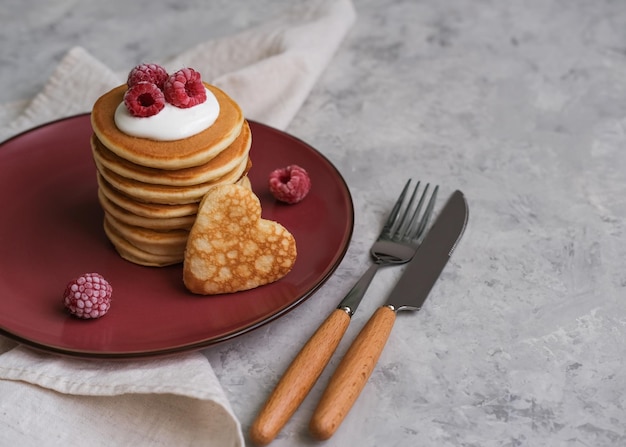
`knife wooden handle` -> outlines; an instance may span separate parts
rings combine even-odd
[[[249,436],[255,445],[265,445],[273,440],[301,403],[314,385],[336,349],[349,325],[350,317],[346,312],[340,309],[335,309],[316,331],[292,362],[280,380],[251,427]]]
[[[310,422],[309,430],[314,437],[321,440],[329,439],[337,429],[355,402],[370,376],[388,339],[395,320],[395,311],[385,306],[377,309],[355,340],[338,366],[321,398]]]

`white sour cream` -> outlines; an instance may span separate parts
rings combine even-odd
[[[206,101],[190,108],[178,108],[166,102],[164,107],[158,114],[148,117],[135,117],[131,115],[123,102],[117,108],[114,115],[115,125],[124,133],[137,137],[163,141],[169,141],[183,139],[197,134],[210,127],[217,119],[220,109],[219,103],[213,93],[206,88]]]

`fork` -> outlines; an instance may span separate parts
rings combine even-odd
[[[411,181],[409,178],[393,207],[377,239],[369,250],[373,263],[362,276],[335,309],[320,326],[294,359],[283,375],[250,428],[250,439],[257,445],[265,445],[272,441],[300,405],[319,377],[332,356],[346,331],[352,317],[376,273],[382,266],[400,265],[409,261],[414,255],[425,234],[425,230],[432,214],[439,186],[435,186],[423,214],[421,211],[427,199],[430,185],[426,185],[415,207],[414,205],[420,185],[419,180],[405,205]]]

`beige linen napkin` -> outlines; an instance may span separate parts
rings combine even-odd
[[[55,445],[107,445],[160,446],[183,445],[240,446],[244,444],[241,427],[207,359],[199,352],[183,353],[163,358],[113,361],[70,358],[35,351],[0,336],[0,445],[40,446]],[[221,87],[238,101],[247,117],[280,128],[285,128],[298,110],[354,21],[355,13],[350,0],[317,0],[300,4],[272,22],[234,36],[203,43],[168,60],[158,61],[171,71],[186,66],[198,69],[205,79]],[[78,46],[67,53],[40,94],[28,103],[16,103],[0,106],[0,140],[51,120],[89,111],[95,99],[112,87],[124,82],[129,66],[122,71],[111,70]]]

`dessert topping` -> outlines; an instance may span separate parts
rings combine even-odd
[[[311,187],[311,181],[307,172],[301,167],[297,165],[290,165],[286,167],[277,169],[271,172],[269,178],[269,187],[271,194],[278,200],[290,204],[294,204],[300,202],[308,193]]]
[[[98,318],[106,314],[110,307],[112,288],[106,279],[97,273],[85,273],[67,284],[63,297],[65,308],[73,315],[79,318],[86,319]]]
[[[121,103],[117,108],[114,115],[115,124],[122,132],[135,137],[164,141],[171,141],[186,138],[197,134],[210,127],[218,118],[220,111],[219,103],[216,97],[202,82],[200,73],[190,68],[183,68],[170,76],[163,67],[156,64],[142,64],[135,67],[130,71],[127,82],[128,88]]]
[[[149,63],[145,63],[135,66],[129,73],[127,81],[127,84],[129,88],[141,82],[149,82],[155,84],[159,89],[163,90],[163,85],[169,76],[165,68],[157,64]]]
[[[130,114],[135,117],[147,117],[155,115],[161,111],[165,105],[165,100],[163,92],[158,88],[156,84],[148,82],[139,82],[128,89],[124,95],[124,103]]]
[[[160,141],[171,141],[190,137],[208,128],[217,120],[220,110],[219,102],[213,93],[207,89],[206,92],[207,98],[205,102],[194,107],[184,109],[176,107],[166,102],[164,107],[158,114],[148,117],[136,117],[131,115],[124,103],[120,103],[115,112],[114,121],[119,130],[129,135],[141,138],[147,138]]]
[[[191,68],[183,68],[170,76],[165,82],[163,88],[165,97],[168,102],[173,105],[180,108],[188,108],[204,102],[206,99],[206,91],[201,79],[201,74]]]

